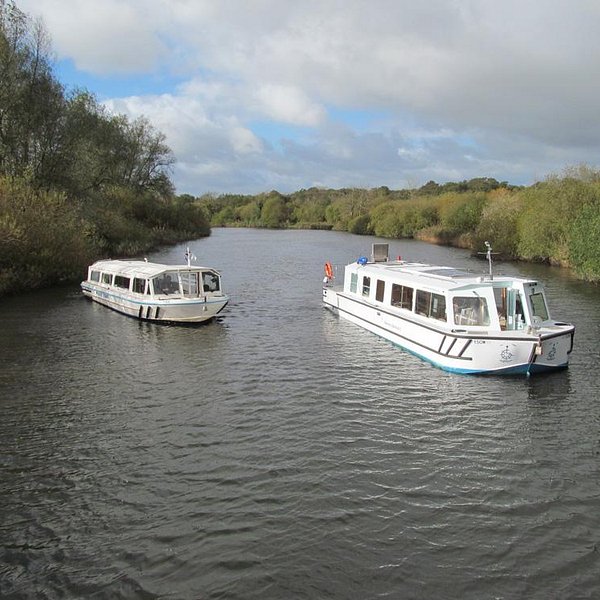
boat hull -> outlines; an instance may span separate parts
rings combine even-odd
[[[323,288],[324,305],[346,319],[384,338],[442,369],[453,372],[467,374],[528,374],[563,369],[568,366],[569,355],[572,350],[574,327],[566,324],[537,333],[495,332],[487,334],[474,334],[464,330],[439,327],[430,319],[419,320],[415,315],[404,316],[360,300],[330,288]]]
[[[176,323],[201,323],[213,319],[227,305],[229,298],[225,295],[210,298],[206,297],[195,299],[184,299],[176,298],[154,299],[146,301],[93,285],[88,282],[83,282],[81,286],[83,294],[92,300],[126,315],[146,321]]]

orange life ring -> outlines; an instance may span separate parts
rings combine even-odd
[[[332,266],[330,262],[326,262],[325,265],[325,274],[327,278],[332,279],[333,277],[333,270]]]

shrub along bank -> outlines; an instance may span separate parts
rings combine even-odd
[[[483,250],[485,240],[505,259],[540,262],[572,268],[579,277],[596,282],[600,281],[600,172],[585,166],[567,169],[562,175],[550,177],[529,187],[517,187],[489,178],[479,178],[468,181],[439,185],[431,181],[419,189],[394,191],[384,187],[367,190],[355,189],[332,190],[312,188],[287,195],[273,192],[251,196],[232,195],[202,196],[199,200],[215,226],[277,227],[332,229],[396,239],[412,238],[471,249],[474,253]]]
[[[88,265],[100,256],[135,256],[158,246],[209,235],[210,229],[207,217],[201,207],[191,198],[186,196],[163,198],[150,194],[140,194],[117,188],[107,191],[93,202],[74,201],[59,191],[36,191],[29,185],[17,179],[0,177],[0,295],[25,290],[38,288],[62,282],[81,280]]]

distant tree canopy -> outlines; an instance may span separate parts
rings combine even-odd
[[[528,187],[513,186],[490,178],[477,178],[457,183],[438,184],[431,180],[418,189],[393,191],[385,187],[370,189],[305,189],[286,195],[276,193],[243,196],[237,195],[205,196],[198,198],[214,225],[227,226],[314,228],[333,229],[390,238],[416,238],[432,242],[453,245],[480,251],[488,240],[504,258],[545,262],[573,267],[580,277],[600,282],[600,172],[586,166],[565,169],[563,176],[550,176],[547,180]]]

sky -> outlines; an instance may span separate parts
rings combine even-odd
[[[583,163],[596,169],[600,159],[600,0],[299,0],[16,0],[17,6],[33,18],[41,18],[51,38],[57,77],[68,89],[85,88],[110,110],[134,119],[144,115],[165,137],[177,160],[171,175],[179,194],[289,192],[312,187],[337,188],[416,188],[431,180],[441,183],[487,176],[525,186]]]

